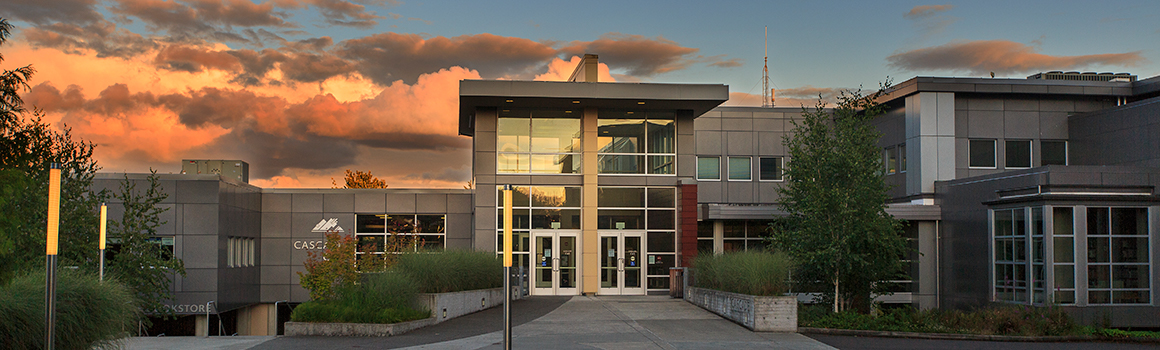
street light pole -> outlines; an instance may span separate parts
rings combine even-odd
[[[54,349],[56,274],[58,247],[60,200],[60,182],[61,172],[59,163],[51,163],[49,171],[49,182],[46,249],[46,304],[45,314],[46,326],[46,349],[50,350]]]
[[[99,280],[103,282],[105,263],[106,236],[107,222],[107,207],[105,203],[101,203],[100,209],[99,240]]]
[[[504,265],[504,308],[503,312],[504,316],[504,325],[503,342],[505,350],[511,350],[512,346],[511,341],[511,333],[512,329],[511,322],[511,275],[513,239],[512,234],[512,186],[509,184],[504,186],[503,194],[504,198],[504,251],[503,255]]]

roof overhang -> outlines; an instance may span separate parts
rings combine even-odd
[[[659,84],[625,83],[551,82],[536,81],[462,80],[460,84],[459,135],[474,136],[472,117],[479,107],[514,108],[581,108],[592,107],[606,109],[637,109],[691,110],[694,118],[703,114],[728,100],[728,86],[721,84]]]

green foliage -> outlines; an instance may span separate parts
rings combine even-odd
[[[332,322],[355,323],[394,323],[426,318],[431,316],[429,310],[414,310],[413,305],[418,288],[406,274],[394,272],[383,273],[369,274],[363,283],[344,287],[340,290],[334,300],[323,300],[304,303],[294,309],[290,319],[296,322]]]
[[[801,286],[815,285],[820,292],[828,293],[836,311],[846,304],[852,304],[864,312],[868,311],[871,293],[888,294],[886,281],[900,279],[904,270],[900,260],[906,253],[905,239],[899,235],[903,224],[885,212],[886,187],[882,174],[881,151],[877,145],[880,135],[868,121],[883,113],[883,107],[874,101],[884,93],[885,85],[882,90],[865,97],[858,92],[843,92],[836,109],[824,109],[821,101],[813,112],[803,108],[802,119],[794,121],[795,131],[786,135],[784,141],[789,157],[785,170],[786,184],[778,189],[781,199],[779,204],[790,215],[775,222],[771,239],[778,250],[788,253],[795,263],[794,279]]]
[[[503,283],[503,270],[502,263],[494,253],[457,250],[444,251],[446,252],[405,254],[400,255],[394,269],[409,276],[419,287],[421,292],[428,293],[439,293],[502,287]]]
[[[156,228],[164,224],[160,219],[160,214],[167,210],[158,205],[168,196],[162,191],[155,169],[147,178],[149,186],[141,190],[137,190],[137,183],[125,178],[119,191],[114,197],[124,208],[122,220],[110,222],[109,233],[110,240],[119,240],[120,244],[119,250],[107,262],[107,274],[115,277],[135,292],[143,312],[155,315],[173,316],[171,309],[165,307],[165,302],[172,299],[171,280],[178,275],[186,276],[182,260],[175,258],[152,238],[157,235]]]
[[[1160,339],[1160,332],[1154,331],[1140,331],[1126,330],[1107,328],[1099,328],[1097,329],[1089,329],[1088,332],[1093,335],[1100,337],[1120,340],[1127,339]]]
[[[95,272],[97,225],[96,206],[107,198],[108,192],[91,192],[93,175],[99,168],[92,157],[95,144],[74,140],[67,125],[58,130],[42,121],[40,112],[34,109],[30,117],[19,96],[20,91],[28,91],[28,83],[34,71],[30,65],[0,72],[0,275],[0,282],[6,281],[21,271],[44,269],[45,236],[47,221],[48,168],[50,163],[62,164],[59,258],[60,266],[75,266]],[[0,46],[7,40],[12,27],[6,20],[0,18]]]
[[[61,349],[118,348],[118,340],[128,336],[125,330],[135,329],[139,315],[132,292],[118,281],[107,279],[101,283],[95,275],[78,271],[60,270],[57,276],[55,347]],[[45,301],[45,273],[38,272],[17,276],[0,288],[0,330],[0,343],[4,349],[44,349]]]
[[[310,292],[311,300],[315,301],[336,299],[340,290],[353,286],[358,281],[359,277],[355,262],[355,251],[357,243],[353,237],[335,232],[327,232],[325,247],[321,253],[315,252],[308,252],[308,260],[304,262],[306,273],[298,272],[301,285]]]
[[[799,308],[799,326],[807,327],[906,332],[981,334],[988,335],[1053,336],[1083,335],[1087,333],[1081,328],[1061,308],[1000,305],[970,311],[948,310],[915,310],[911,308],[903,308],[888,310],[877,316],[856,313],[848,310],[833,314],[824,306],[816,305]]]
[[[695,283],[699,287],[737,293],[764,296],[777,296],[786,293],[788,289],[788,279],[792,264],[788,256],[783,253],[750,252],[732,252],[719,255],[703,254],[694,259],[693,264],[695,268]]]

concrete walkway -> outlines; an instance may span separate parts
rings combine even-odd
[[[808,349],[835,349],[828,345],[797,333],[755,333],[684,301],[663,296],[587,297],[570,297],[531,298],[513,303],[513,317],[516,325],[513,329],[513,349]],[[502,349],[502,314],[494,308],[395,337],[373,338],[347,337],[253,337],[192,337],[134,338],[129,343],[129,349],[322,349],[380,348],[427,349]]]
[[[526,349],[786,349],[834,349],[827,345],[797,333],[755,333],[681,300],[665,296],[589,297],[578,296],[573,298],[555,310],[540,318],[513,329],[513,348]],[[404,349],[501,349],[502,333],[494,332],[468,338],[411,347]]]

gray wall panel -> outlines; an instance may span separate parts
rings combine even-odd
[[[400,194],[392,193],[388,193],[386,207],[388,213],[416,213],[416,195],[414,194],[398,193]]]
[[[291,253],[294,248],[294,241],[301,241],[301,239],[281,238],[263,238],[261,241],[261,252],[259,256],[262,266],[291,265]]]
[[[175,201],[183,203],[218,203],[219,200],[218,181],[181,181],[176,184],[176,191]]]
[[[386,208],[385,201],[386,195],[383,193],[356,193],[354,196],[354,211],[357,213],[384,213]]]
[[[416,197],[416,213],[424,213],[443,214],[447,212],[447,194],[418,194]]]
[[[183,233],[187,235],[201,235],[205,234],[214,235],[218,233],[219,208],[217,204],[183,204]]]
[[[323,211],[330,212],[349,212],[354,210],[354,199],[355,195],[351,193],[338,193],[330,194],[328,193],[323,195]]]
[[[323,194],[316,194],[296,193],[292,195],[292,211],[297,213],[302,212],[323,212]]]
[[[262,193],[262,212],[288,212],[292,211],[292,197],[290,194],[268,193]]]
[[[290,213],[268,212],[263,212],[261,215],[261,236],[265,238],[268,237],[290,237],[292,230],[291,220],[292,214]]]

